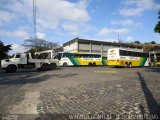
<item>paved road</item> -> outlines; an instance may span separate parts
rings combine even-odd
[[[12,74],[8,74],[2,71],[0,73],[0,112],[5,114],[2,118],[9,117],[19,119],[23,118],[30,119],[46,118],[59,119],[93,119],[91,118],[112,119],[120,118],[123,119],[127,118],[138,119],[143,119],[141,118],[151,119],[151,117],[158,119],[160,111],[160,92],[159,88],[160,84],[160,68],[133,68],[131,69],[123,68],[95,67],[70,67],[66,68],[62,68],[52,71],[39,72],[33,71],[23,71]]]

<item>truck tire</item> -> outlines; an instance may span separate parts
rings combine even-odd
[[[57,65],[54,63],[52,63],[51,66],[51,70],[52,70],[56,69]]]
[[[11,73],[13,73],[17,71],[17,66],[15,65],[10,65],[6,68],[6,72]]]

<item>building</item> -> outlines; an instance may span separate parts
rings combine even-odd
[[[63,44],[63,48],[64,52],[79,52],[94,53],[102,54],[103,57],[107,57],[107,55],[108,49],[113,48],[119,48],[130,49],[138,51],[143,51],[143,48],[142,47],[138,47],[134,45],[130,44],[122,43],[109,42],[101,41],[93,40],[89,40],[76,38],[74,39],[69,41]]]

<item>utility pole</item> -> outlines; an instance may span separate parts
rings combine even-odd
[[[77,36],[79,39],[79,26],[80,28],[79,23],[79,16],[78,19],[78,24],[77,28],[78,26],[77,30],[78,34],[77,32]]]
[[[37,36],[36,36],[36,32],[38,31],[36,30],[36,0],[33,0],[33,27],[34,27],[34,40],[35,40],[35,43],[37,43]],[[37,44],[36,44],[36,48],[37,48]],[[36,50],[37,50],[37,49]]]
[[[118,34],[118,42],[120,42],[119,35],[119,31]]]

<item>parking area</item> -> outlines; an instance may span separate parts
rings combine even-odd
[[[150,120],[152,116],[155,119],[159,119],[160,107],[160,68],[156,67],[132,68],[122,68],[100,67],[72,67],[62,68],[64,67],[51,71],[45,71],[41,72],[31,71],[20,71],[16,73],[6,73],[3,71],[0,72],[0,112],[5,114],[1,117],[13,117],[16,119],[22,117],[28,119],[43,118],[66,119],[91,119],[93,118],[98,119],[98,117],[102,119],[126,119],[124,118],[140,119],[145,118]]]

